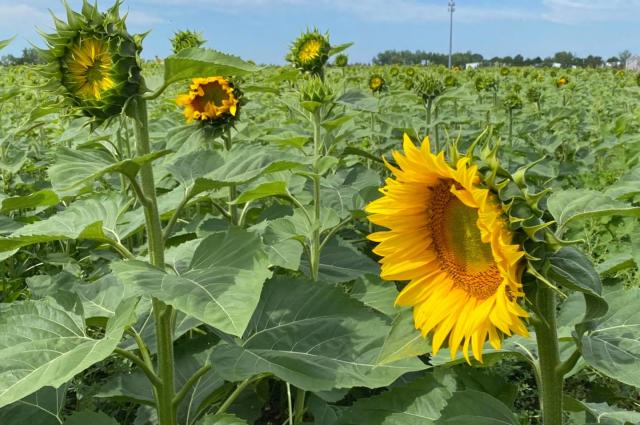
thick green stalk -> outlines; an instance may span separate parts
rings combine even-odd
[[[431,118],[432,106],[433,99],[432,98],[428,98],[426,104],[425,103],[426,113],[426,135],[430,137]]]
[[[238,212],[237,205],[232,203],[236,199],[237,195],[237,189],[235,184],[231,184],[229,187],[229,193],[228,197],[229,205],[229,211],[230,220],[232,224],[238,224]],[[225,130],[224,142],[225,150],[230,151],[232,147],[231,127],[230,126]]]
[[[152,300],[157,344],[158,370],[158,375],[162,383],[157,392],[156,401],[158,413],[158,420],[160,425],[176,425],[177,421],[173,400],[175,395],[173,339],[173,308],[155,298]],[[158,210],[152,164],[146,163],[140,168],[141,185],[144,198],[141,202],[144,208],[148,241],[149,257],[152,265],[164,269],[164,244],[160,216]],[[139,97],[133,100],[136,108],[135,125],[136,147],[138,156],[146,155],[151,152],[148,127],[148,116],[146,104],[146,100]]]
[[[318,109],[312,114],[314,150],[314,163],[313,188],[314,222],[310,251],[310,260],[312,279],[317,282],[319,275],[320,249],[320,213],[321,209],[320,202],[320,178],[319,171],[317,166],[320,155],[321,145],[320,113]]]
[[[536,304],[541,316],[534,324],[536,335],[539,355],[538,388],[544,425],[562,425],[563,409],[562,405],[564,376],[561,372],[556,319],[556,296],[552,289],[540,284],[537,290]]]
[[[513,141],[512,137],[513,133],[513,109],[509,108],[508,112],[509,116],[509,141],[509,145],[512,146],[513,146]]]

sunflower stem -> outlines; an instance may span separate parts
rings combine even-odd
[[[510,107],[508,111],[509,117],[509,134],[508,138],[509,142],[509,146],[512,147],[513,145],[513,137],[512,139],[513,133],[513,109],[511,108]]]
[[[230,220],[232,224],[238,224],[238,212],[237,205],[233,202],[237,196],[237,189],[235,184],[230,184],[229,188],[228,203],[229,201],[228,210]],[[224,145],[226,151],[230,151],[232,147],[231,125],[225,130]]]
[[[551,289],[544,285],[538,285],[536,300],[537,307],[542,320],[533,323],[536,333],[539,356],[538,385],[542,416],[544,425],[562,425],[563,408],[562,404],[564,375],[560,360],[556,320],[556,295]]]
[[[172,307],[165,304],[157,298],[152,299],[157,345],[157,373],[161,382],[155,397],[159,425],[177,425],[176,410],[173,405],[173,400],[175,396],[173,337],[174,312]],[[164,244],[160,216],[158,210],[153,172],[153,168],[150,163],[145,163],[140,170],[142,195],[146,201],[140,200],[143,204],[147,231],[149,256],[151,264],[161,269],[165,267],[164,258]],[[134,126],[137,154],[141,156],[151,153],[148,125],[148,115],[146,101],[140,97],[133,99],[135,110]]]
[[[314,150],[313,188],[314,220],[313,230],[310,251],[310,262],[312,279],[318,282],[321,244],[320,239],[321,218],[320,213],[320,178],[318,165],[321,147],[320,112],[318,108],[312,115]]]

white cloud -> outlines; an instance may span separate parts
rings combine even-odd
[[[150,27],[161,24],[167,23],[167,20],[157,15],[152,14],[147,12],[142,12],[138,10],[128,10],[127,15],[126,22],[128,27]],[[122,16],[125,13],[121,13]]]
[[[568,24],[576,24],[592,22],[610,22],[614,21],[633,22],[640,22],[640,0],[543,0],[543,5],[546,6],[541,18],[557,23]]]
[[[11,33],[25,36],[34,34],[34,27],[50,27],[52,22],[51,17],[46,10],[22,3],[23,4],[16,4],[0,3],[0,28],[2,28],[2,33]]]

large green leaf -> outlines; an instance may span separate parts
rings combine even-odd
[[[0,422],[4,425],[23,425],[27,424],[40,425],[59,425],[62,419],[62,410],[65,404],[65,400],[67,385],[63,385],[61,388],[45,387],[26,397],[0,409]]]
[[[125,297],[125,289],[121,282],[116,279],[112,274],[108,274],[91,283],[87,283],[67,272],[62,272],[56,275],[37,275],[27,279],[27,283],[34,299],[50,296],[55,297],[61,292],[70,292],[76,294],[82,302],[83,314],[85,319],[97,317],[113,317],[117,308]]]
[[[359,89],[349,89],[335,101],[338,103],[343,104],[351,107],[354,109],[374,113],[378,112],[378,103],[375,98]]]
[[[457,391],[451,398],[442,412],[440,417],[434,424],[439,425],[519,425],[519,422],[513,412],[501,402],[495,398],[485,393],[473,390]]]
[[[339,425],[426,425],[435,424],[445,406],[452,395],[452,388],[438,381],[430,374],[407,385],[395,387],[379,395],[358,400],[346,411],[338,421]]]
[[[119,230],[118,222],[126,207],[126,201],[117,194],[99,195],[77,201],[67,208],[45,220],[33,223],[22,227],[7,237],[0,238],[0,253],[12,252],[21,247],[33,244],[58,240],[85,239],[107,242],[117,240],[119,236]]]
[[[595,329],[582,337],[582,354],[587,363],[604,374],[624,383],[640,388],[640,341],[640,294],[639,287],[627,290],[619,290],[607,295],[606,299],[609,304],[609,311]]]
[[[246,62],[239,57],[230,55],[210,49],[198,48],[187,48],[165,59],[164,76],[165,84],[169,84],[184,79],[206,76],[217,75],[233,75],[237,76],[261,70],[256,65]]]
[[[640,167],[637,167],[621,177],[617,182],[606,188],[605,194],[616,199],[625,199],[634,197],[640,195]]]
[[[302,158],[290,152],[267,146],[236,145],[228,152],[219,152],[210,150],[194,151],[179,157],[172,163],[165,167],[173,176],[192,196],[198,193],[234,184],[236,185],[246,183],[266,173],[301,167]]]
[[[378,361],[381,365],[404,359],[411,358],[431,352],[431,348],[430,339],[423,336],[420,331],[416,329],[414,322],[412,309],[402,309],[394,319],[392,326],[383,344]]]
[[[171,151],[158,151],[139,157],[118,161],[112,154],[102,147],[94,146],[90,148],[81,148],[71,149],[64,147],[59,148],[55,155],[53,165],[49,168],[48,173],[54,190],[61,195],[75,195],[80,191],[83,185],[100,178],[107,173],[116,172],[123,174],[133,179],[142,165],[167,154]]]
[[[362,253],[345,241],[334,238],[321,250],[319,269],[319,280],[322,281],[336,283],[346,282],[368,274],[378,274],[379,270],[377,263],[367,256]],[[302,258],[300,269],[309,276],[311,275],[309,263],[307,256]]]
[[[351,292],[351,296],[359,300],[368,306],[392,318],[401,311],[395,307],[395,300],[398,294],[395,284],[392,282],[384,281],[376,275],[373,274],[360,277],[355,282]]]
[[[89,424],[94,425],[118,425],[118,422],[114,419],[103,412],[83,411],[73,413],[69,418],[67,418],[63,425],[85,425]]]
[[[180,274],[170,274],[142,261],[129,261],[112,264],[113,271],[125,285],[130,285],[142,295],[150,295],[158,298],[185,313],[224,332],[238,336],[242,335],[258,302],[263,281],[271,275],[262,244],[255,234],[237,228],[233,228],[228,231],[213,234],[203,239],[194,254],[188,271]]]
[[[552,255],[549,259],[549,270],[547,274],[554,282],[563,286],[568,289],[583,293],[586,303],[586,310],[582,321],[576,324],[576,330],[578,333],[578,338],[588,329],[593,326],[595,320],[603,316],[606,312],[608,307],[607,303],[601,295],[602,289],[600,278],[591,261],[584,253],[572,247],[565,247]]]
[[[25,196],[20,196],[8,197],[1,200],[0,212],[5,213],[21,209],[37,208],[42,207],[49,207],[59,203],[59,198],[53,190],[49,189],[44,189]]]
[[[550,212],[556,220],[560,232],[570,223],[577,220],[583,220],[589,218],[608,216],[640,216],[640,207],[635,207],[625,202],[617,200],[603,193],[588,189],[572,189],[555,192],[549,197],[547,204]]]
[[[59,299],[48,298],[44,300],[19,302],[0,307],[0,406],[6,405],[22,398],[45,386],[58,387],[80,372],[110,355],[118,344],[126,327],[134,321],[133,312],[138,300],[132,298],[122,303],[117,309],[114,317],[108,321],[104,337],[98,340],[87,336],[80,301],[74,297],[59,297]]]
[[[226,343],[215,347],[213,361],[219,368],[219,372],[226,380],[239,381],[260,373],[269,372],[298,387],[307,390],[319,391],[357,386],[376,387],[388,385],[404,373],[423,369],[427,367],[415,358],[386,365],[378,365],[376,361],[379,355],[382,343],[389,330],[389,325],[382,317],[351,298],[338,288],[303,280],[276,278],[266,284],[259,304],[247,330],[238,344]]]

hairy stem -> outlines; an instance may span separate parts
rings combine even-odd
[[[157,344],[157,360],[158,375],[162,383],[157,392],[156,401],[158,416],[159,425],[176,425],[177,421],[176,412],[173,405],[173,399],[175,395],[173,339],[173,309],[154,297],[152,301],[155,321],[155,329]],[[140,199],[144,206],[149,255],[151,264],[159,268],[164,269],[164,244],[160,216],[158,210],[152,164],[147,163],[142,166],[140,171],[142,195],[146,201]],[[146,100],[139,97],[132,100],[135,104],[136,112],[134,118],[137,154],[141,156],[151,153],[148,124],[148,116],[146,104]]]
[[[539,284],[537,290],[536,303],[541,316],[540,321],[534,323],[536,333],[539,356],[538,386],[540,395],[542,416],[544,425],[562,425],[562,419],[563,409],[562,405],[564,376],[561,372],[556,322],[556,297],[554,292],[546,286]]]
[[[317,282],[319,275],[320,251],[320,219],[321,221],[320,213],[321,209],[320,202],[320,177],[317,164],[321,152],[321,139],[320,116],[319,109],[312,114],[314,153],[313,194],[314,216],[315,223],[313,227],[313,231],[310,250],[310,262],[312,279]]]
[[[232,224],[238,224],[238,208],[236,204],[232,203],[237,197],[237,189],[235,184],[230,184],[229,189],[228,202],[229,200],[228,213]],[[230,126],[225,131],[224,142],[225,150],[230,151],[232,147],[231,127]]]

